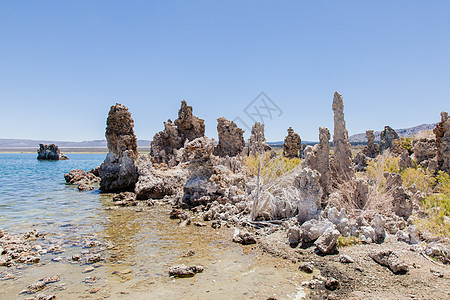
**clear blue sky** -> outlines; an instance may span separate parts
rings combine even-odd
[[[243,110],[262,90],[284,111],[282,115],[266,121],[266,136],[269,141],[282,140],[289,125],[305,140],[318,140],[318,126],[325,126],[333,130],[331,106],[334,90],[343,94],[347,127],[351,135],[369,129],[380,130],[385,125],[400,128],[439,121],[439,112],[450,108],[450,1],[172,1],[8,1],[0,0],[0,138],[22,138],[78,141],[104,138],[105,123],[109,107],[117,102],[128,106],[135,121],[135,131],[139,139],[152,139],[154,134],[163,128],[163,121],[176,118],[181,99],[194,107],[194,114],[205,119],[207,136],[216,137],[216,118],[223,116],[231,120],[238,116],[245,117]]]

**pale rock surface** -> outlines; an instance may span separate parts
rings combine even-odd
[[[328,220],[322,220],[312,219],[310,220],[305,222],[301,225],[302,241],[306,242],[306,243],[315,241],[318,238],[328,229],[330,228],[334,229],[335,225],[331,222]]]
[[[298,188],[299,192],[298,214],[297,219],[301,223],[316,217],[320,214],[321,205],[321,201],[323,193],[319,180],[320,180],[320,173],[307,167],[301,170],[299,174],[294,180],[294,187]]]
[[[152,199],[160,199],[166,196],[174,196],[183,191],[183,187],[189,177],[189,173],[187,169],[179,166],[172,168],[168,168],[159,164],[153,165],[149,156],[142,155],[136,162],[139,177],[135,187],[136,198],[141,200]]]
[[[330,137],[329,129],[320,126],[319,131],[319,144],[317,144],[313,147],[309,146],[306,147],[304,155],[305,158],[302,162],[302,166],[311,168],[318,171],[321,176],[320,177],[319,181],[322,188],[324,198],[328,196],[330,192],[330,181],[331,175],[329,154],[330,152],[330,145],[329,141]]]
[[[337,251],[336,250],[337,241],[340,234],[339,231],[331,227],[329,227],[314,243],[321,253],[326,254],[332,254]]]
[[[382,250],[377,252],[373,252],[368,255],[374,260],[374,261],[383,266],[387,267],[395,274],[406,274],[409,270],[408,265],[399,258],[396,253],[395,253],[391,250]]]

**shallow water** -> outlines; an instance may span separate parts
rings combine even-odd
[[[111,195],[101,194],[96,190],[88,192],[78,192],[74,186],[65,186],[63,174],[75,168],[88,170],[102,163],[105,155],[87,154],[72,154],[69,161],[46,162],[37,161],[34,154],[0,154],[0,227],[8,233],[21,234],[33,228],[46,235],[37,241],[45,250],[55,245],[61,246],[61,252],[43,254],[39,264],[7,268],[0,266],[0,272],[8,272],[14,275],[13,279],[0,281],[1,299],[23,299],[33,295],[19,295],[20,291],[42,278],[57,275],[61,276],[61,281],[47,285],[40,293],[56,295],[58,299],[77,299],[81,298],[96,299],[228,299],[266,299],[271,296],[280,299],[294,299],[303,293],[300,282],[306,279],[297,269],[298,265],[263,254],[249,246],[242,246],[231,242],[234,229],[226,228],[215,230],[210,227],[178,227],[176,220],[169,219],[170,207],[162,206],[112,210],[104,209],[112,205]],[[173,279],[168,276],[168,268],[181,263],[203,265],[206,271],[190,278]],[[72,261],[72,255],[89,255],[98,252],[104,260],[92,265]],[[100,246],[86,247],[86,241],[99,241]],[[195,250],[195,255],[188,257],[182,256],[189,250]],[[94,271],[83,273],[86,267],[94,266]],[[86,277],[96,277],[93,283],[86,282]]]

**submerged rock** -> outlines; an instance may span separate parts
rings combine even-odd
[[[106,132],[106,138],[109,152],[105,160],[99,170],[99,175],[101,179],[99,188],[103,191],[133,191],[138,178],[135,162],[138,156],[137,145],[137,140],[133,130],[134,124],[131,114],[125,106],[117,103],[116,105],[112,106],[108,114]]]
[[[38,154],[37,160],[66,160],[70,159],[67,156],[60,152],[59,147],[53,144],[48,145],[44,144],[41,144],[37,152]]]

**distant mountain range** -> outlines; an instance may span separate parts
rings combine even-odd
[[[412,137],[416,134],[422,131],[432,130],[436,127],[437,123],[433,123],[435,124],[424,124],[417,126],[409,128],[401,129],[394,129],[400,137]],[[361,133],[350,136],[349,139],[350,143],[367,143],[366,134],[364,133]],[[375,141],[380,141],[380,135],[381,131],[377,131],[375,132],[374,133],[375,137]]]
[[[54,144],[61,148],[107,148],[106,140],[97,140],[76,142],[62,141],[37,140],[25,139],[0,139],[0,148],[6,149],[11,148],[17,149],[24,148],[38,148],[40,143],[47,144]],[[410,137],[422,131],[434,129],[437,123],[432,124],[424,124],[410,128],[400,129],[394,129],[400,137]],[[355,144],[362,143],[366,143],[367,141],[365,133],[359,133],[349,137],[350,142]],[[138,147],[150,147],[151,140],[138,140]],[[284,141],[276,141],[267,143],[271,146],[283,146]],[[375,131],[375,141],[380,141],[380,131]],[[302,141],[303,144],[313,145],[318,142]]]
[[[38,148],[40,143],[47,144],[54,144],[61,148],[107,148],[106,140],[98,140],[77,142],[59,141],[38,140],[22,139],[0,139],[0,148]],[[138,147],[150,147],[150,140],[137,140]]]

